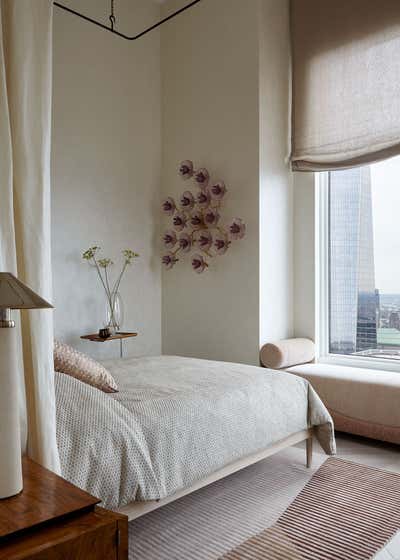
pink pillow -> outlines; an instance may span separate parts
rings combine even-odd
[[[83,353],[76,350],[70,346],[55,339],[54,344],[54,365],[55,371],[69,375],[102,391],[107,393],[118,392],[118,387],[114,379],[107,369],[99,363]]]

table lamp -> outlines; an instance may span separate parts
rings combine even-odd
[[[11,316],[11,309],[37,309],[53,307],[10,273],[6,272],[0,272],[0,499],[6,498],[21,492],[23,487],[18,396],[18,385],[19,379],[17,373],[17,350],[15,324]]]

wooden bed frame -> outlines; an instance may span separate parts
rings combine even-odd
[[[181,490],[172,495],[159,500],[137,502],[133,502],[117,510],[119,512],[128,516],[129,521],[142,516],[180,498],[221,479],[280,451],[296,444],[302,441],[306,440],[306,462],[307,468],[311,468],[312,455],[313,429],[311,428],[293,434],[261,451],[238,460],[218,470],[207,477],[197,482],[192,486]]]

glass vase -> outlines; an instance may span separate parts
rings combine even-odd
[[[106,309],[106,316],[105,327],[109,329],[111,335],[115,334],[120,331],[123,323],[124,316],[123,301],[121,296],[119,292],[112,292],[111,295],[110,302],[107,298]]]

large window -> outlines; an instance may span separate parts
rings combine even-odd
[[[325,312],[327,316],[326,327],[326,350],[331,354],[347,355],[370,358],[382,358],[400,361],[400,156],[374,165],[325,174],[325,216],[326,228],[325,257],[326,301]]]

